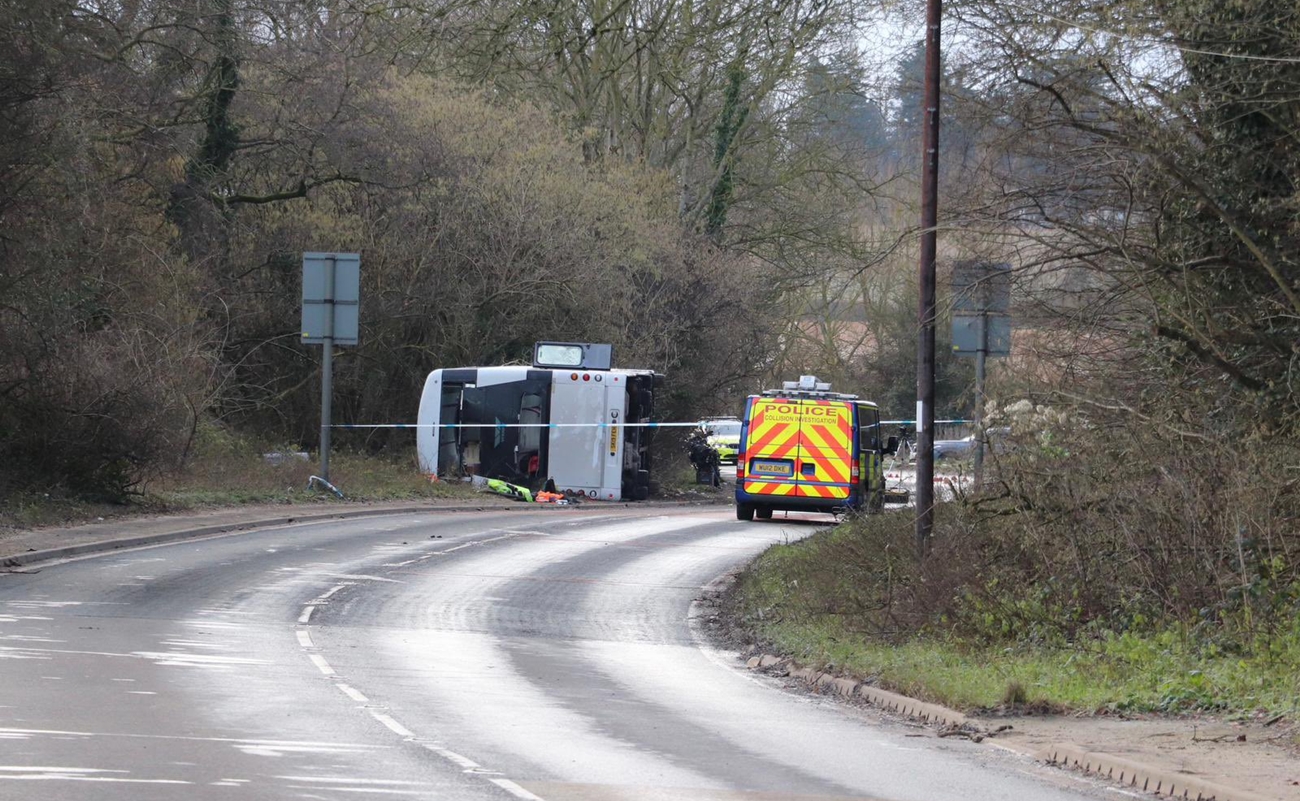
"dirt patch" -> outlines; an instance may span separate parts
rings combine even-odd
[[[1211,717],[1189,718],[1146,717],[1134,719],[1093,716],[1006,716],[970,718],[984,728],[1013,727],[997,734],[997,741],[1024,751],[1067,742],[1087,751],[1114,755],[1213,783],[1241,789],[1281,801],[1300,801],[1300,753],[1297,749],[1300,725],[1283,719],[1269,724],[1264,720],[1231,721]]]

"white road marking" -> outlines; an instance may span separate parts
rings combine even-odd
[[[101,774],[126,774],[130,771],[101,769],[41,766],[0,766],[0,780],[20,780],[104,782],[122,783],[187,785],[192,783],[182,780],[162,779],[140,779],[121,776],[110,776]]]
[[[346,753],[359,753],[360,749],[356,747],[325,745],[299,745],[255,744],[244,743],[233,746],[238,750],[248,755],[278,758],[290,753],[297,754],[334,755]],[[363,746],[359,748],[368,748],[368,746]]]
[[[205,620],[202,621],[182,621],[182,625],[195,628],[208,629],[244,629],[244,624]]]
[[[232,657],[198,654],[192,654],[181,652],[134,652],[129,655],[154,660],[158,665],[221,667],[240,665],[261,665],[270,664],[269,660],[241,657]]]
[[[404,583],[399,580],[385,577],[379,577],[355,574],[325,573],[322,576],[334,578],[341,578],[365,581],[385,582],[394,583]]]
[[[320,787],[300,785],[287,785],[294,789],[312,789],[327,790],[333,792],[340,792],[361,793],[375,795],[390,795],[428,797],[428,790],[411,790],[369,787],[342,787],[332,786]],[[312,794],[304,796],[304,798],[319,799],[323,801],[325,797]]]
[[[290,781],[302,781],[329,784],[378,785],[392,785],[423,786],[424,782],[402,780],[382,779],[366,779],[346,777],[302,776],[285,775],[274,778]]]
[[[490,781],[508,792],[515,797],[529,801],[545,801],[542,798],[530,792],[511,780],[502,778],[494,778],[488,780]]]
[[[338,681],[335,686],[354,700],[360,703],[368,703],[369,699],[364,695],[349,685]]]
[[[478,774],[499,774],[499,772],[486,769],[470,759],[434,743],[420,741],[413,732],[385,712],[373,707],[367,707],[366,711],[377,721],[399,736],[415,742],[466,771]],[[418,559],[385,567],[400,567],[435,556],[524,534],[540,534],[540,532],[507,531],[503,536],[471,542],[422,556]],[[514,782],[499,776],[483,776],[513,796],[526,801],[545,801]],[[300,625],[307,626],[315,608],[352,583],[346,582],[331,588],[305,605],[298,619]],[[419,792],[373,787],[330,787],[336,791],[415,795]],[[322,655],[309,652],[308,657],[324,675],[337,679],[337,674]],[[347,684],[336,680],[335,686],[351,699],[360,703],[370,703],[366,696]],[[297,629],[296,634],[299,644],[305,649],[314,649],[314,644],[307,629]],[[295,777],[278,777],[283,779],[315,782],[344,781],[319,778]],[[343,574],[336,577],[384,581],[396,581],[391,579]],[[361,780],[346,780],[358,785]]]
[[[233,744],[239,747],[247,747],[327,753],[333,752],[340,753],[374,750],[388,750],[389,746],[343,743],[331,743],[312,741],[290,741],[259,739],[144,734],[125,732],[107,732],[6,728],[0,728],[0,736],[9,735],[24,738],[36,736],[69,737],[120,737],[124,738],[196,742],[216,742]]]
[[[374,709],[367,709],[372,717],[398,735],[407,738],[413,738],[414,734],[397,721],[387,714]]]
[[[466,771],[479,771],[483,769],[479,764],[468,758],[440,746],[434,743],[420,742],[419,744],[426,749],[452,762]],[[500,772],[492,771],[495,774]]]
[[[501,536],[467,542],[457,546],[437,551],[430,552],[419,557],[396,563],[385,564],[384,567],[403,567],[438,556],[449,554],[461,550],[515,537],[528,532],[514,532],[508,531]]]

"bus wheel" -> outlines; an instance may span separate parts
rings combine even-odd
[[[738,520],[747,521],[753,520],[755,513],[755,508],[752,504],[738,503],[736,507],[736,515]]]
[[[756,518],[762,520],[770,520],[773,516],[773,510],[770,508],[756,507],[754,513]]]

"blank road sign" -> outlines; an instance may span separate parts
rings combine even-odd
[[[356,253],[330,253],[308,252],[303,255],[303,292],[301,342],[308,344],[323,344],[328,337],[337,345],[357,345],[359,336],[360,255]]]
[[[981,315],[954,314],[952,320],[952,335],[953,351],[959,355],[976,354],[980,348],[980,323]],[[984,352],[990,356],[1000,356],[1009,355],[1011,347],[1011,328],[1009,315],[984,315],[987,339]]]
[[[952,308],[955,313],[975,313],[984,312],[1004,314],[1010,312],[1011,288],[1011,266],[1006,263],[975,261],[958,261],[953,266],[951,285],[952,291]]]

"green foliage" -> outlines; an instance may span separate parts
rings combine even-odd
[[[741,103],[741,88],[745,75],[743,59],[738,59],[728,67],[724,102],[715,131],[713,166],[716,176],[710,191],[710,199],[705,215],[705,233],[716,238],[725,223],[734,187],[734,165],[739,134],[745,123],[750,109]]]

